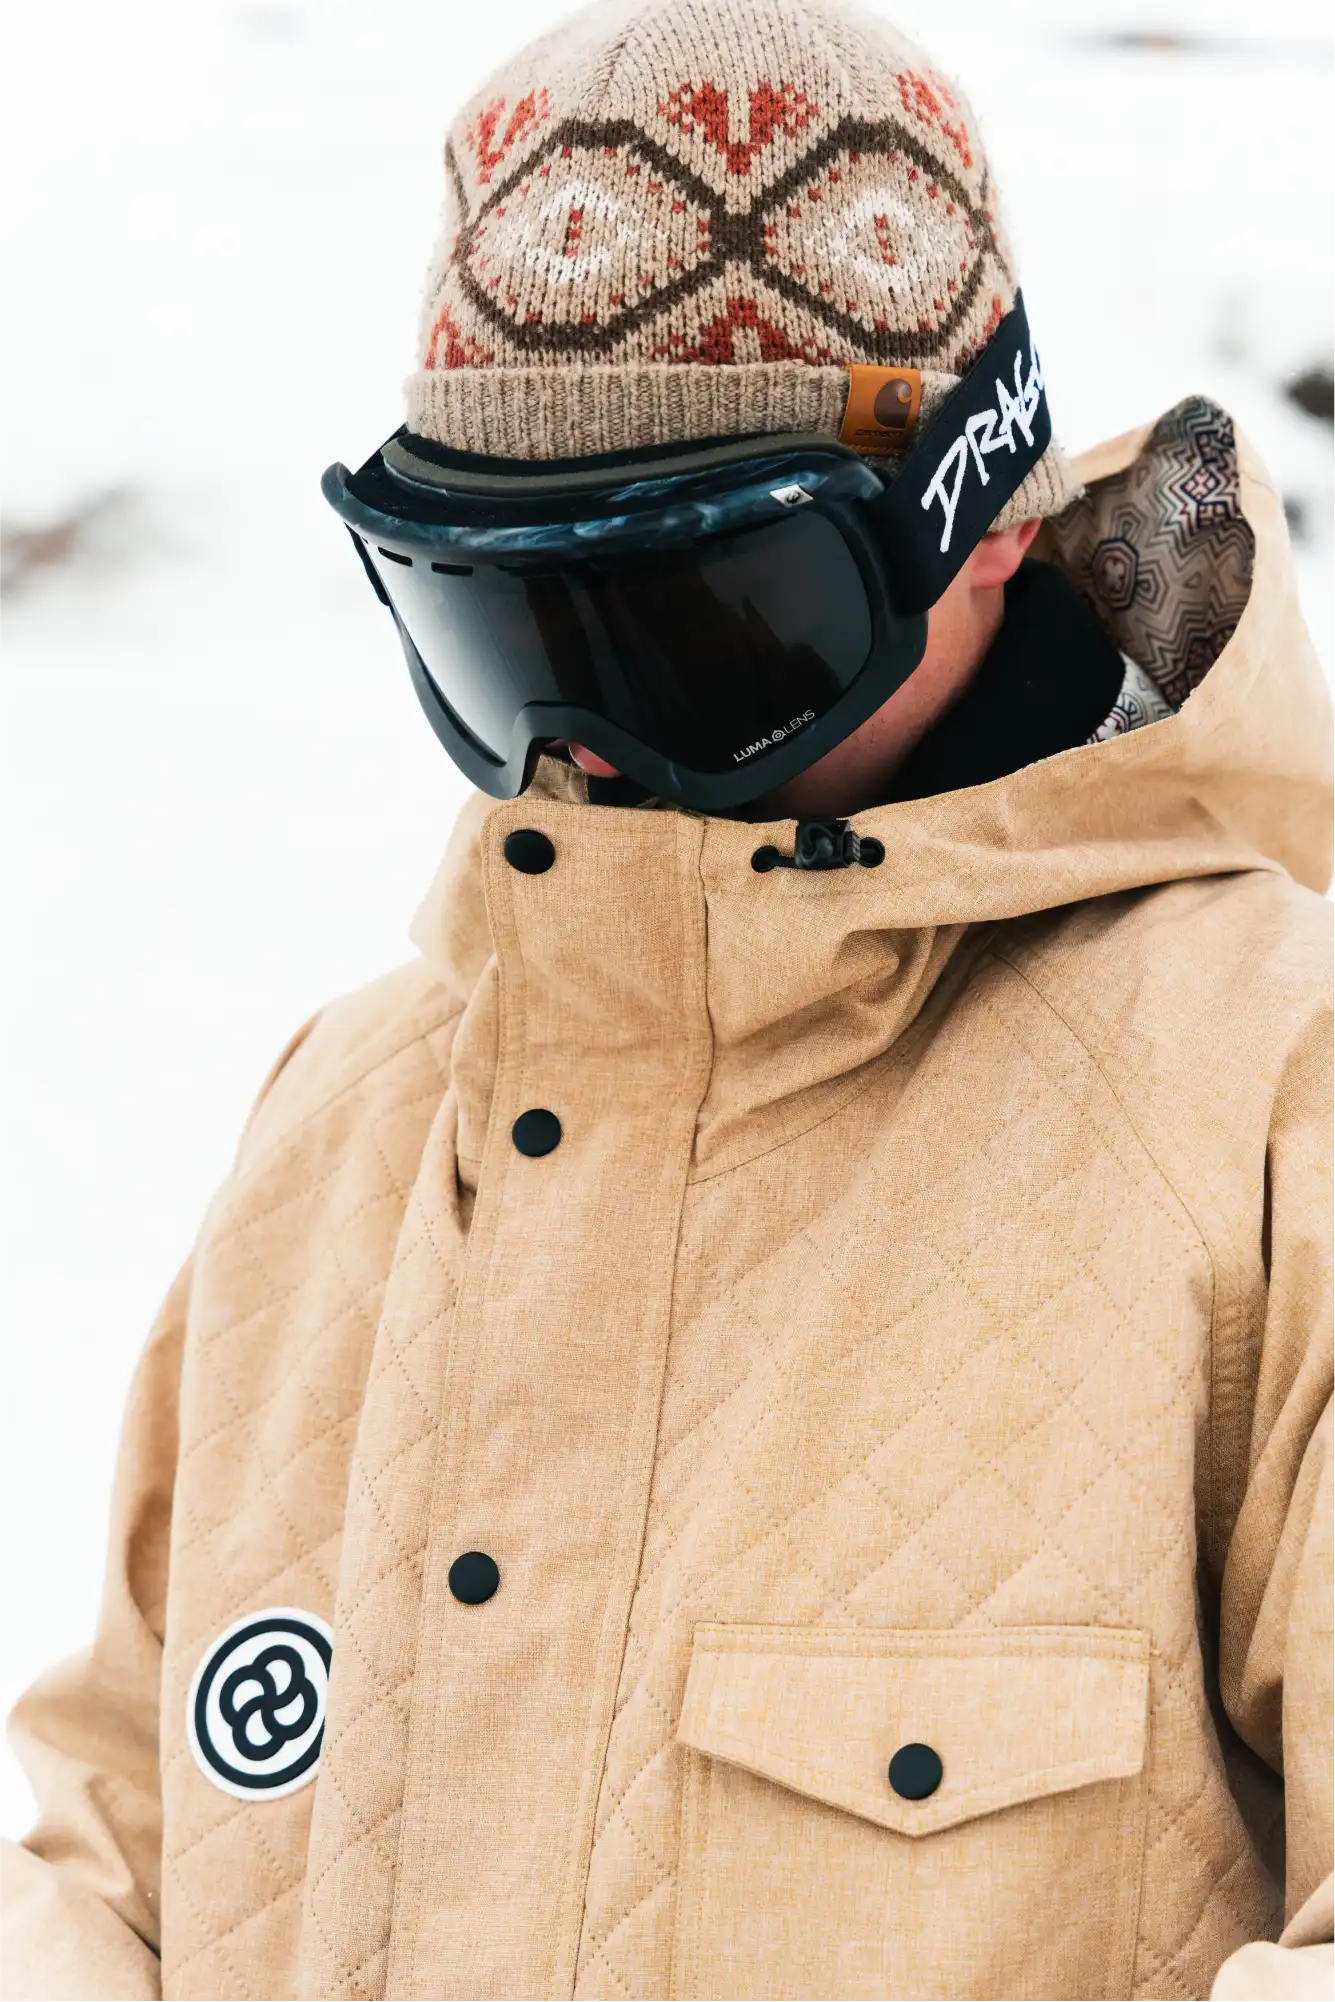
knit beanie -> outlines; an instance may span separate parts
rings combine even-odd
[[[549,460],[722,435],[792,432],[842,436],[858,450],[894,451],[957,384],[1013,302],[1017,285],[974,115],[960,91],[888,24],[839,0],[600,0],[512,59],[462,112],[445,145],[446,207],[443,237],[427,278],[418,369],[407,381],[409,429],[450,447],[495,456]],[[1057,513],[1079,492],[1054,442],[993,525]]]

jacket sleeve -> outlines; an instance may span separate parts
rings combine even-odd
[[[160,1996],[162,1806],[159,1767],[159,1712],[172,1507],[178,1454],[179,1381],[186,1336],[191,1270],[189,1263],[177,1279],[155,1323],[131,1388],[113,1490],[108,1564],[97,1634],[92,1649],[41,1678],[17,1704],[11,1719],[11,1737],[38,1799],[38,1823],[22,1845],[3,1844],[3,1994],[19,2002],[70,2002],[73,1997],[101,2002],[155,2002]],[[304,1025],[282,1051],[265,1080],[245,1128],[248,1135],[278,1076],[315,1026],[318,1015]]]
[[[11,1719],[11,1738],[37,1796],[40,1819],[23,1845],[4,1847],[4,1994],[20,1998],[159,1998],[161,1991],[159,1948],[161,1817],[158,1759],[158,1716],[171,1506],[177,1442],[177,1392],[189,1275],[183,1272],[169,1295],[142,1357],[131,1391],[113,1493],[110,1551],[97,1636],[89,1652],[43,1676],[18,1703]]]
[[[1233,1954],[1219,1971],[1213,1998],[1330,1997],[1335,1967],[1332,1932],[1332,1552],[1330,1089],[1328,1028],[1323,1023],[1296,1054],[1279,1095],[1270,1137],[1267,1222],[1268,1302],[1247,1438],[1245,1487],[1228,1546],[1221,1599],[1220,1686],[1225,1707],[1240,1736],[1285,1780],[1285,1926],[1277,1945],[1258,1941]]]

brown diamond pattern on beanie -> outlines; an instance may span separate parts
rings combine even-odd
[[[794,304],[814,312],[839,337],[842,359],[947,368],[958,374],[973,359],[1004,311],[997,273],[1006,267],[987,200],[986,178],[976,195],[899,123],[846,120],[771,189],[759,217],[767,275]],[[980,319],[979,295],[989,277],[993,283]]]
[[[783,295],[774,357],[958,367],[972,358],[1002,314],[1001,292],[992,289],[981,322],[976,310],[980,288],[1000,253],[987,206],[900,124],[843,120],[741,214],[642,131],[624,121],[595,126],[572,120],[555,129],[543,150],[497,186],[456,241],[451,282],[428,337],[427,366],[476,366],[484,343],[457,330],[469,309],[477,321],[533,356],[611,358],[640,329],[657,326],[652,357],[705,359],[695,301],[709,279],[728,273],[730,297],[746,301],[762,283]],[[441,329],[454,327],[453,345],[442,345]],[[463,193],[452,149],[446,158]]]
[[[426,366],[476,366],[479,334],[455,334],[459,358],[444,358],[439,329],[472,318],[532,354],[610,359],[634,332],[669,316],[653,352],[680,352],[692,342],[693,301],[707,280],[728,269],[739,297],[761,280],[782,291],[800,323],[787,333],[787,353],[826,346],[806,331],[813,323],[838,337],[837,359],[960,367],[974,358],[1003,313],[1001,252],[984,185],[977,195],[901,123],[846,119],[741,211],[634,123],[564,121],[536,154],[495,187],[455,240],[450,272],[426,345]],[[462,207],[465,186],[451,145],[445,157]],[[983,319],[976,310],[990,275],[993,285]]]
[[[463,450],[531,457],[626,449],[674,438],[808,428],[814,395],[825,429],[837,434],[853,362],[923,370],[926,414],[976,358],[1017,291],[977,125],[964,99],[890,26],[832,0],[666,0],[654,7],[614,3],[585,12],[514,60],[463,114],[446,145],[447,228],[426,289],[419,371],[408,381],[409,428]],[[1077,491],[1054,445],[1006,512],[1009,519],[1059,511]],[[775,371],[764,398],[723,380],[737,366]],[[667,400],[645,374],[665,365],[684,371],[683,394]],[[822,386],[799,387],[801,368],[821,372]],[[557,379],[579,375],[582,388],[557,394]]]
[[[625,123],[596,127],[571,120],[556,130],[544,152],[502,183],[459,237],[455,253],[458,282],[468,306],[481,320],[526,350],[601,354],[648,314],[660,313],[684,294],[727,253],[714,195],[637,129]],[[589,284],[590,268],[597,270],[597,287]]]

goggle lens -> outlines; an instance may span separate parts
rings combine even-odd
[[[583,556],[547,566],[538,558],[501,563],[432,561],[424,552],[410,558],[371,544],[367,552],[432,681],[468,733],[498,760],[507,756],[517,712],[528,703],[578,705],[698,771],[731,772],[763,743],[777,741],[827,711],[865,666],[873,644],[872,612],[857,561],[835,523],[814,511],[676,547]]]

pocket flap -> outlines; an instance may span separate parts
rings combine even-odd
[[[1011,1804],[1135,1774],[1143,1764],[1148,1694],[1148,1639],[1137,1631],[1091,1627],[1033,1627],[990,1630],[852,1629],[698,1624],[677,1736],[680,1743],[907,1835],[925,1835]],[[905,1745],[929,1746],[940,1761],[940,1781],[925,1799],[904,1798],[890,1783],[889,1761]]]

